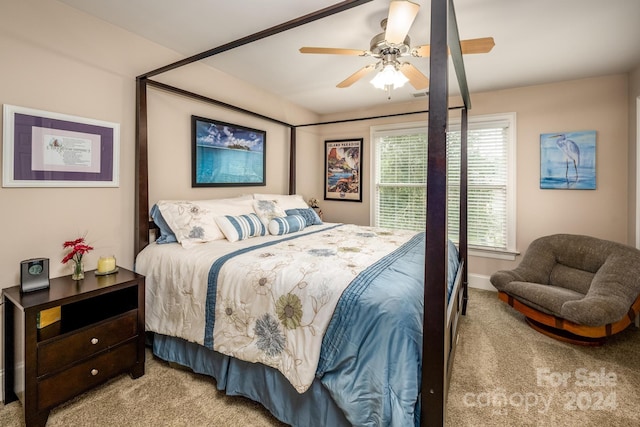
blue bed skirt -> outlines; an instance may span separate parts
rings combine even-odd
[[[189,368],[195,372],[213,377],[219,390],[224,390],[227,395],[243,396],[260,403],[280,421],[293,426],[350,426],[350,424],[332,399],[327,390],[317,378],[305,393],[299,394],[281,373],[264,365],[251,363],[236,359],[179,338],[155,334],[153,341],[153,351],[154,355],[168,362],[173,362]],[[274,390],[270,394],[267,390]]]

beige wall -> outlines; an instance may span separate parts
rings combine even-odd
[[[640,99],[640,65],[629,73],[629,102],[628,106],[629,110],[629,185],[628,193],[629,207],[628,227],[629,225],[628,242],[640,248],[640,242],[638,238],[639,229],[637,230],[639,212],[637,208],[637,203],[638,167],[637,163],[638,159],[638,145],[640,142],[640,133],[638,127],[638,114],[640,114],[638,107],[638,99]]]
[[[627,243],[627,190],[629,177],[627,160],[628,138],[627,75],[615,75],[599,78],[587,79],[480,94],[472,98],[473,108],[470,114],[483,114],[511,111],[517,112],[517,249],[523,253],[532,240],[540,236],[555,233],[568,233],[585,234],[620,242]],[[578,130],[596,130],[596,190],[540,190],[539,185],[539,138],[541,133]],[[519,261],[519,257],[515,262],[499,261],[482,258],[470,259],[470,273],[488,276],[498,268],[512,268]]]
[[[287,193],[289,174],[289,149],[290,131],[288,127],[258,118],[254,118],[242,113],[172,95],[162,91],[150,89],[148,94],[149,128],[149,194],[150,204],[162,199],[203,199],[228,197],[259,192],[264,193]],[[191,188],[191,115],[195,115],[250,127],[266,131],[266,185],[250,187]],[[317,144],[318,136],[310,132],[299,132],[296,144],[304,147]],[[303,176],[310,170],[306,165],[301,170]],[[298,193],[305,195],[304,186],[300,185]],[[299,116],[298,120],[310,120]]]
[[[353,138],[363,138],[362,171],[362,180],[363,186],[362,203],[338,201],[330,201],[322,200],[324,195],[322,170],[320,171],[319,180],[316,187],[322,210],[326,221],[351,223],[363,225],[369,225],[371,212],[373,205],[371,190],[371,165],[372,154],[370,137],[371,127],[401,123],[407,123],[423,121],[427,124],[427,113],[396,117],[357,121],[321,126],[320,131],[322,140]],[[354,119],[404,113],[411,111],[418,112],[428,110],[427,101],[416,102],[384,105],[368,111],[360,111],[344,114],[326,115],[322,117],[322,122],[328,122],[345,119]],[[321,160],[324,155],[324,146],[322,141],[315,151]],[[380,91],[383,100],[385,96],[384,92]]]
[[[63,256],[62,242],[86,233],[88,240],[96,249],[85,257],[87,268],[94,268],[100,254],[114,253],[120,266],[133,267],[133,248],[135,129],[135,76],[182,58],[173,52],[52,0],[3,0],[0,15],[0,103],[121,123],[120,184],[119,188],[0,188],[0,226],[4,244],[0,245],[0,288],[19,284],[19,261],[34,257],[49,257],[52,277],[70,274],[69,268],[59,263]],[[149,89],[150,123],[152,127],[149,145],[153,172],[158,181],[151,190],[153,196],[172,198],[207,198],[257,191],[256,187],[237,189],[191,189],[190,184],[190,114],[197,114],[267,130],[267,187],[258,187],[259,191],[286,192],[288,180],[288,132],[284,127],[250,119],[199,103],[191,102]],[[195,64],[156,78],[161,81],[172,84],[285,121],[310,123],[319,120],[316,115],[203,65]],[[318,137],[307,130],[300,138],[302,146]],[[160,148],[168,153],[164,158],[157,156]]]
[[[624,74],[513,89],[472,95],[472,108],[469,116],[510,112],[515,112],[517,116],[517,248],[522,254],[533,239],[543,235],[562,232],[592,235],[624,243],[628,241],[628,207],[629,167],[627,159],[629,145],[628,76]],[[597,130],[596,154],[597,190],[540,190],[539,185],[539,139],[541,133],[579,130]],[[370,215],[370,165],[365,163],[364,178],[365,188],[362,204],[323,201],[322,208],[328,220],[368,224]],[[370,157],[369,136],[370,126],[388,123],[392,118],[323,127],[322,134],[323,139],[353,137],[365,137],[365,159]],[[502,268],[511,268],[519,263],[520,257],[510,261],[471,256],[469,263],[470,272],[476,279],[484,280],[495,271]],[[426,109],[425,102],[403,105],[404,111],[418,111]],[[356,113],[363,117],[397,112],[391,109]],[[396,122],[426,120],[423,115],[392,119]],[[325,120],[334,120],[346,116],[327,116]],[[449,105],[459,105],[459,100],[453,99]]]

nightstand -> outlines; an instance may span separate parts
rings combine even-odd
[[[145,277],[120,267],[118,273],[98,277],[94,271],[86,272],[84,280],[74,281],[68,276],[51,279],[50,288],[29,293],[20,293],[20,285],[3,289],[4,315],[4,404],[18,399],[22,402],[26,426],[44,426],[52,408],[126,371],[135,379],[144,374],[145,353],[144,322]],[[60,306],[60,320],[42,328],[38,328],[39,312]]]

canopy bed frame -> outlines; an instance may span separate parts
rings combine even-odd
[[[467,293],[467,146],[467,113],[470,103],[455,14],[453,0],[431,0],[429,107],[427,111],[410,112],[405,114],[428,113],[428,142],[427,208],[425,263],[422,378],[420,403],[421,409],[420,415],[421,425],[444,425],[446,399],[458,334],[458,315],[466,313]],[[136,256],[150,242],[149,231],[154,225],[149,219],[147,92],[149,87],[247,114],[290,128],[289,194],[296,193],[296,132],[299,127],[333,124],[339,122],[329,122],[294,125],[214,99],[155,81],[151,77],[305,24],[361,5],[372,0],[347,0],[340,3],[151,71],[136,77],[136,185],[135,204],[136,208],[134,250]],[[458,287],[448,303],[446,294],[447,272],[447,213],[446,135],[448,112],[448,54],[452,57],[464,106],[460,107],[462,121],[459,255],[461,268],[458,273]]]

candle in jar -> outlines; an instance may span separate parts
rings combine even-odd
[[[114,256],[101,256],[98,261],[97,271],[100,273],[106,273],[115,270],[116,266],[116,260]]]

